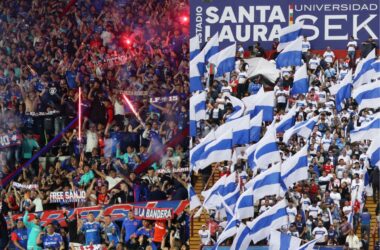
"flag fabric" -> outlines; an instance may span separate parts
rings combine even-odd
[[[235,43],[231,45],[222,50],[210,57],[208,61],[216,66],[216,72],[215,77],[221,76],[225,73],[233,71],[235,68],[236,45],[236,44],[237,43]]]
[[[224,132],[228,130],[232,130],[232,143],[233,145],[242,144],[246,144],[249,142],[250,122],[250,115],[246,115],[240,118],[227,122],[216,129],[215,134],[217,138],[223,135]]]
[[[377,137],[377,136],[380,132],[380,113],[377,113],[374,117],[374,119],[366,123],[362,124],[361,125],[360,127],[356,127],[356,128],[350,131],[350,136],[351,142],[355,142],[365,140],[372,140],[372,139]]]
[[[226,177],[224,174],[217,182],[216,181],[212,187],[205,191],[202,191],[201,194],[204,198],[204,200],[202,206],[206,208],[207,209],[215,209],[216,207],[221,205],[217,198],[221,189],[223,189],[226,178]]]
[[[377,82],[368,83],[364,85],[362,85],[354,89],[352,93],[352,96],[358,104],[359,108],[359,111],[365,108],[371,108],[375,109],[379,107],[380,107],[380,80],[375,81]]]
[[[219,202],[221,205],[221,210],[220,208],[219,212],[222,212],[223,208],[226,215],[227,221],[228,223],[234,216],[233,210],[231,210],[229,206],[228,206],[223,198],[219,193],[217,198]]]
[[[236,217],[240,220],[248,218],[254,217],[254,203],[253,190],[254,189],[250,188],[244,191],[239,197],[236,203],[235,210]]]
[[[244,97],[242,100],[245,106],[246,106],[246,109],[245,114],[250,113],[251,117],[255,116],[261,111],[263,111],[263,121],[272,121],[273,119],[273,115],[275,104],[275,95],[274,91],[265,92],[263,87],[254,95],[252,95],[248,97]]]
[[[250,236],[249,238],[250,233],[250,229],[244,223],[240,223],[235,237],[230,249],[233,250],[237,250],[248,249],[249,245],[251,241]]]
[[[195,168],[198,161],[201,160],[202,153],[204,152],[206,146],[212,141],[216,139],[214,130],[211,130],[203,140],[197,145],[190,150],[190,167],[191,169]]]
[[[276,141],[276,134],[274,124],[273,126],[273,122],[267,129],[264,136],[262,138],[258,143],[251,146],[247,148],[248,164],[251,168],[259,167],[263,169],[267,168],[269,164],[281,161],[281,158]]]
[[[280,232],[276,230],[274,230],[270,233],[269,250],[285,250],[296,249],[300,246],[302,241],[300,238],[294,237],[285,233]]]
[[[313,250],[315,245],[320,239],[322,237],[320,237],[318,238],[317,238],[306,243],[298,248],[298,250]],[[325,236],[321,236],[323,237]]]
[[[199,198],[195,192],[195,191],[190,183],[189,185],[188,183],[188,194],[190,202],[190,211],[194,210],[196,208],[201,206],[202,205]]]
[[[248,79],[260,75],[264,77],[269,81],[273,83],[275,83],[278,78],[280,77],[281,71],[277,69],[275,64],[262,57],[252,57],[254,58],[244,59],[244,61],[248,64],[247,77]]]
[[[352,84],[352,69],[349,70],[349,71],[341,82],[329,88],[330,93],[331,95],[335,95],[336,108],[339,113],[342,109],[343,104],[345,100],[350,98],[351,96],[351,92],[353,87]]]
[[[233,211],[237,201],[240,195],[240,179],[237,172],[234,172],[228,176],[225,180],[224,186],[220,189],[218,191],[221,197],[223,197],[223,205],[227,206],[228,210],[229,210]]]
[[[279,195],[287,190],[287,189],[282,179],[281,174],[281,164],[277,164],[266,170],[255,177],[244,186],[248,189],[252,189],[253,199],[253,203],[269,195]]]
[[[307,142],[306,145],[299,151],[295,154],[284,161],[281,168],[281,172],[282,172],[281,176],[287,188],[293,185],[293,183],[304,180],[308,179],[308,149],[309,145]]]
[[[250,237],[255,244],[261,240],[262,240],[269,236],[270,232],[279,228],[284,225],[288,225],[288,215],[286,210],[287,206],[287,202],[284,198],[271,208],[264,212],[256,218],[251,222],[246,222],[251,231]]]
[[[380,136],[378,135],[374,138],[373,138],[370,146],[367,151],[367,155],[368,155],[370,160],[371,166],[376,166],[380,168]]]
[[[235,218],[233,217],[227,224],[227,225],[223,231],[219,236],[217,240],[217,242],[216,247],[220,245],[222,243],[227,239],[236,235],[238,229],[238,225],[239,221]]]
[[[363,84],[368,83],[367,84],[371,82],[371,79],[374,74],[372,74],[376,71],[372,68],[372,64],[376,61],[376,49],[374,49],[365,57],[367,58],[362,59],[357,65],[354,76],[353,83],[354,88],[356,88]]]
[[[206,93],[207,92],[203,91],[200,93],[193,93],[193,94],[190,99],[190,106],[189,110],[190,116],[190,136],[196,136],[197,126],[197,122],[206,118]]]
[[[290,25],[280,30],[279,35],[279,43],[277,49],[278,53],[279,52],[285,48],[292,42],[299,38],[300,34],[302,30],[303,22],[299,22],[292,25]]]
[[[289,140],[292,136],[297,134],[297,135],[301,136],[306,139],[308,139],[314,127],[318,121],[319,117],[319,115],[314,117],[313,118],[299,123],[294,126],[286,131],[285,132],[283,136],[283,142],[287,144],[288,144]]]
[[[279,133],[285,132],[287,130],[294,126],[296,118],[297,108],[295,104],[282,118],[275,126],[276,128],[276,132]]]
[[[288,44],[283,51],[277,56],[276,60],[276,64],[277,68],[281,68],[291,66],[301,66],[302,64],[302,37],[300,37]]]
[[[249,139],[249,143],[256,142],[258,142],[260,139],[261,132],[262,128],[263,116],[263,111],[260,111],[259,113],[250,120]]]
[[[373,69],[376,73],[375,77],[378,76],[376,77],[380,76],[380,59],[378,59],[371,64],[371,65]]]
[[[241,99],[235,97],[231,95],[227,95],[229,96],[226,96],[232,105],[233,107],[233,113],[228,117],[226,121],[230,121],[236,119],[240,117],[244,114],[245,107],[244,104]]]
[[[215,140],[207,145],[204,152],[202,153],[201,158],[202,160],[199,161],[197,165],[197,169],[201,169],[205,168],[211,164],[214,163],[230,160],[232,155],[232,130],[226,130],[226,132]]]
[[[199,70],[198,64],[199,64],[203,65],[203,66],[200,67],[204,67],[204,58],[203,60],[202,57],[202,53],[199,53],[197,56],[190,61],[189,78],[190,76],[190,92],[201,91],[204,89],[202,82],[202,75],[200,71]]]
[[[198,35],[196,35],[190,39],[190,60],[191,60],[197,56],[200,52],[200,39]]]
[[[201,52],[204,56],[204,62],[208,62],[211,57],[219,52],[219,36],[218,32],[214,34],[206,44],[202,50],[202,52]]]
[[[309,88],[309,79],[307,71],[307,65],[305,62],[301,67],[297,69],[294,75],[293,86],[290,91],[291,96],[292,95],[309,93],[308,92]]]

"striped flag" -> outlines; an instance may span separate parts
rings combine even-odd
[[[280,232],[276,230],[273,230],[270,235],[269,248],[269,250],[284,250],[297,249],[301,244],[302,240],[299,238]]]

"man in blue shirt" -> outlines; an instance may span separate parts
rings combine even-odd
[[[22,221],[23,220],[18,220],[17,223],[17,228],[12,231],[11,235],[11,239],[14,246],[16,250],[22,250],[27,248],[27,237],[28,235],[27,230],[24,225]]]
[[[84,232],[85,235],[86,245],[94,244],[93,245],[102,243],[101,242],[101,240],[100,233],[102,229],[100,224],[97,220],[96,222],[93,213],[90,212],[87,216],[88,221],[84,223],[82,227],[78,229],[83,232]]]
[[[368,208],[364,206],[363,211],[360,216],[361,227],[361,231],[362,237],[366,234],[369,234],[370,232],[370,227],[371,215],[368,211]]]
[[[119,228],[116,224],[111,221],[111,217],[112,216],[108,215],[106,217],[105,215],[104,222],[105,222],[103,230],[107,237],[107,241],[109,245],[112,244],[112,246],[116,247],[119,241],[120,237],[120,232]]]
[[[121,233],[122,237],[124,234],[124,242],[127,243],[130,239],[130,238],[137,230],[137,229],[141,227],[141,221],[136,219],[134,219],[134,216],[132,211],[129,211],[128,214],[128,218],[125,219],[122,225],[122,229]]]
[[[43,232],[40,233],[38,240],[37,239],[38,244],[43,244],[43,248],[46,249],[58,250],[62,250],[64,249],[64,245],[62,236],[58,233],[55,232],[55,229],[53,225],[52,224],[48,224],[46,229],[47,233]]]
[[[143,227],[140,227],[137,231],[137,237],[139,237],[141,235],[145,235],[148,239],[152,239],[153,237],[154,231],[151,227],[151,224],[146,220],[144,220],[142,221]]]

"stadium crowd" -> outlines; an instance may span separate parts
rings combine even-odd
[[[0,1],[0,171],[3,187],[1,191],[1,214],[7,218],[8,229],[2,216],[1,223],[0,249],[69,249],[69,243],[88,245],[101,244],[107,249],[187,249],[189,237],[188,215],[186,210],[168,222],[136,220],[131,212],[123,222],[113,222],[108,214],[94,219],[93,215],[66,222],[70,227],[62,227],[55,221],[42,228],[38,217],[28,221],[28,213],[99,205],[104,206],[145,201],[168,200],[187,200],[188,142],[182,134],[188,127],[188,85],[189,29],[187,21],[180,18],[188,13],[188,1],[160,0],[126,0],[28,1],[22,0],[12,1]],[[78,203],[50,202],[50,192],[69,191],[85,191],[85,199]],[[15,176],[13,172],[19,169],[63,130],[63,137]],[[68,126],[78,115],[78,105],[82,110],[81,129],[74,120],[73,126]],[[141,168],[146,160],[160,152],[159,159]],[[23,220],[9,221],[14,214],[24,214]],[[81,90],[81,102],[79,103],[79,86]],[[165,148],[172,140],[177,142]],[[127,104],[124,95],[132,104]]]
[[[302,59],[307,65],[309,88],[308,94],[291,95],[295,67],[282,68],[280,78],[273,84],[261,75],[251,78],[247,76],[248,66],[244,59],[254,57],[263,57],[273,61],[279,53],[275,51],[279,43],[277,39],[273,42],[271,51],[265,51],[257,42],[250,51],[239,45],[236,52],[236,66],[234,71],[206,82],[207,76],[202,79],[207,92],[206,107],[206,119],[198,124],[196,141],[206,136],[209,131],[225,123],[234,110],[233,104],[228,96],[241,98],[256,94],[262,87],[267,91],[274,90],[276,102],[273,122],[278,123],[281,119],[292,107],[296,106],[296,124],[310,119],[315,115],[321,115],[311,134],[308,152],[308,179],[295,184],[287,193],[286,197],[289,202],[287,210],[290,225],[280,228],[282,232],[301,238],[304,242],[323,236],[317,244],[330,246],[339,245],[351,249],[369,249],[369,241],[376,232],[372,231],[371,216],[365,204],[367,199],[373,199],[377,206],[377,223],[376,228],[380,229],[379,192],[379,169],[372,165],[366,153],[371,141],[351,143],[349,133],[354,127],[371,120],[373,116],[379,110],[367,109],[359,111],[354,99],[348,99],[340,113],[336,111],[335,96],[330,94],[329,88],[341,81],[350,69],[354,70],[359,61],[369,54],[378,45],[371,37],[360,44],[352,37],[348,40],[346,57],[338,58],[334,55],[333,48],[328,47],[324,53],[314,53],[310,42],[304,36],[302,46]],[[261,172],[257,169],[251,170],[247,163],[247,157],[244,151],[247,145],[239,145],[244,146],[234,161],[227,161],[211,165],[199,171],[204,184],[217,169],[221,177],[237,170],[242,184],[242,193],[244,184]],[[201,245],[215,245],[227,224],[226,213],[213,209],[209,211],[210,219],[198,232],[201,239]],[[283,161],[298,152],[306,143],[305,139],[296,135],[291,138],[288,146],[283,141],[283,133],[277,133],[277,143]],[[275,196],[268,196],[255,204],[255,217],[271,208],[277,201]],[[357,197],[351,197],[351,190],[358,188],[365,191]],[[230,246],[233,241],[233,236],[220,245]],[[262,123],[263,128],[262,135],[270,122]],[[270,244],[267,239],[258,243],[264,245]],[[361,231],[361,240],[356,234],[358,227]],[[240,146],[236,144],[233,149],[237,150]],[[349,217],[353,211],[353,217]]]

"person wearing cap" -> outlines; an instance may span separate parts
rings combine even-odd
[[[28,230],[28,236],[27,245],[27,249],[40,250],[42,249],[38,244],[37,240],[39,235],[42,230],[40,224],[40,219],[36,214],[35,217],[31,220],[33,221],[28,221],[29,212],[27,211],[26,211],[23,217],[23,222],[26,227]]]
[[[15,248],[15,250],[26,250],[27,248],[28,233],[22,220],[23,219],[18,219],[16,225],[16,229],[13,230],[11,234],[11,240]]]

